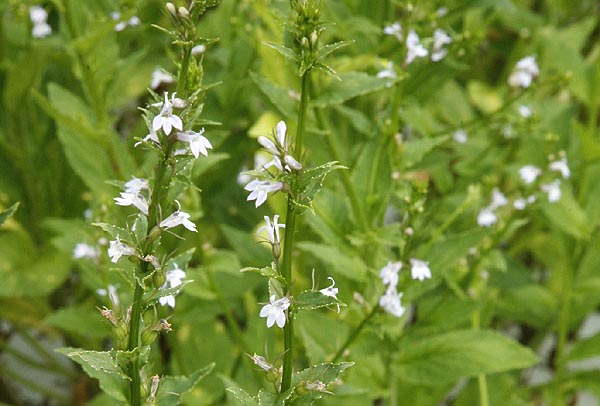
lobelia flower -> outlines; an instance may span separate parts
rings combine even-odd
[[[152,75],[151,83],[150,85],[152,89],[156,89],[157,88],[162,84],[169,84],[174,82],[175,80],[171,75],[159,67],[156,67],[153,72]]]
[[[278,221],[279,215],[273,215],[273,223],[268,216],[264,216],[264,218],[266,225],[261,227],[257,230],[257,235],[265,231],[266,231],[268,235],[270,243],[273,244],[280,244],[280,239],[279,228],[285,228],[285,224],[279,224]]]
[[[477,218],[477,222],[480,226],[484,227],[488,227],[496,223],[497,221],[497,217],[491,208],[487,207],[486,207],[482,209],[481,209],[479,213]]]
[[[389,286],[386,292],[380,299],[379,304],[386,312],[399,318],[404,314],[406,310],[401,304],[401,298],[403,294],[397,292],[395,286]]]
[[[433,47],[431,55],[431,59],[433,62],[437,62],[443,59],[447,54],[447,49],[443,48],[445,45],[449,44],[453,41],[444,30],[440,29],[436,29],[434,32],[434,38]]]
[[[148,203],[144,197],[140,193],[135,193],[121,192],[119,197],[114,198],[117,205],[124,206],[128,206],[132,205],[139,209],[143,214],[148,215]]]
[[[319,290],[319,292],[325,296],[332,297],[336,299],[337,301],[338,288],[335,288],[335,281],[332,277],[328,277],[329,281],[330,279],[332,283],[332,285],[326,288]],[[340,310],[340,306],[336,304],[337,308],[337,311],[339,314]]]
[[[536,200],[536,196],[532,195],[526,198],[519,198],[514,201],[513,205],[515,209],[519,210],[523,210],[525,209],[527,205],[534,203]]]
[[[551,162],[549,165],[549,169],[552,171],[560,172],[563,178],[566,179],[570,177],[571,173],[566,157],[562,157],[560,160]]]
[[[47,22],[48,15],[45,9],[39,6],[32,6],[29,10],[29,15],[30,19],[33,24],[32,31],[32,36],[35,38],[44,38],[52,33],[52,28]]]
[[[519,169],[519,174],[522,179],[526,184],[530,184],[534,182],[541,173],[541,171],[538,167],[531,165],[527,165]]]
[[[532,84],[533,78],[539,75],[539,68],[537,64],[534,56],[528,56],[518,61],[516,65],[514,70],[509,77],[508,80],[509,85],[513,87],[518,87],[527,88]]]
[[[382,78],[395,79],[397,76],[396,72],[394,68],[394,65],[392,61],[388,61],[385,66],[385,68],[377,73],[377,78]],[[390,82],[385,86],[389,87],[393,84]]]
[[[117,236],[115,241],[110,241],[110,245],[108,250],[108,254],[112,261],[110,262],[117,263],[121,256],[130,256],[135,254],[135,249],[125,244],[120,241],[119,236]]]
[[[260,356],[255,353],[254,354],[254,355],[250,357],[255,364],[257,366],[265,371],[269,371],[274,367],[266,361],[265,357]]]
[[[275,300],[276,296],[272,295],[270,298],[270,303],[263,306],[260,312],[260,317],[267,317],[267,327],[270,328],[276,323],[278,327],[283,328],[285,324],[286,320],[285,310],[286,310],[290,307],[290,303],[289,298],[285,297]]]
[[[179,209],[160,222],[159,227],[164,229],[168,229],[176,227],[182,225],[187,229],[194,232],[197,232],[196,225],[189,220],[190,216],[191,215]]]
[[[162,108],[160,113],[153,119],[152,126],[152,131],[157,131],[162,128],[165,134],[169,135],[173,127],[181,131],[183,126],[181,119],[176,115],[172,113],[173,104],[168,98],[168,94],[166,91],[164,94],[165,101],[162,104]]]
[[[131,180],[125,183],[125,192],[127,193],[131,193],[135,194],[140,192],[143,190],[149,190],[149,186],[148,181],[147,179],[139,178],[132,176]]]
[[[530,107],[525,105],[522,105],[518,106],[518,111],[520,115],[524,118],[529,118],[531,117],[533,113]]]
[[[467,142],[468,138],[467,134],[464,130],[460,129],[459,129],[455,131],[453,135],[453,140],[458,143],[461,144],[463,144]]]
[[[406,39],[406,45],[407,49],[406,62],[405,62],[408,66],[411,62],[418,57],[424,57],[428,55],[428,50],[421,45],[419,36],[417,35],[415,31],[411,29]]]
[[[398,22],[394,22],[394,23],[388,26],[384,27],[383,33],[387,35],[391,35],[396,37],[399,41],[402,41],[402,30],[401,26]]]
[[[492,191],[492,199],[491,203],[489,207],[492,211],[499,207],[505,206],[508,202],[508,200],[504,194],[496,187],[494,187]]]
[[[411,267],[411,274],[413,279],[418,279],[420,282],[427,278],[431,279],[431,272],[428,265],[428,262],[412,258],[410,259]]]
[[[167,271],[166,275],[166,280],[164,284],[160,289],[174,288],[178,286],[182,285],[184,279],[186,275],[184,271],[179,268],[176,263],[174,269]],[[159,302],[161,306],[167,305],[174,309],[175,305],[175,295],[171,294],[159,298]]]
[[[402,267],[402,262],[393,262],[389,261],[388,264],[381,269],[379,275],[384,285],[393,286],[395,287],[398,283],[398,275]]]
[[[555,180],[555,181],[549,184],[545,184],[541,185],[541,188],[543,192],[547,193],[548,199],[548,201],[552,203],[557,201],[560,200],[562,194],[560,188],[560,182],[559,180]]]
[[[78,259],[84,258],[88,258],[94,260],[99,259],[100,253],[99,249],[88,244],[84,243],[79,243],[74,247],[73,254],[73,258]]]
[[[255,207],[259,207],[261,205],[266,201],[269,192],[275,192],[281,190],[283,186],[283,182],[259,181],[258,179],[254,179],[246,185],[244,189],[251,192],[249,196],[247,197],[247,201],[256,200]]]
[[[191,151],[194,157],[198,158],[200,154],[204,155],[206,157],[208,153],[206,149],[211,149],[213,148],[211,144],[207,138],[202,135],[204,132],[204,127],[199,132],[195,132],[190,130],[183,132],[177,132],[177,140],[188,143]]]

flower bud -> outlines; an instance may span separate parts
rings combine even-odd
[[[266,376],[267,381],[270,382],[279,382],[281,378],[281,368],[279,369],[275,368],[271,368],[271,369],[267,371]]]
[[[266,137],[261,135],[257,139],[257,141],[260,145],[273,154],[277,155],[279,152],[276,147],[274,143]]]
[[[303,47],[307,49],[309,48],[309,42],[308,38],[304,37],[303,36],[300,42],[302,46]]]
[[[172,102],[173,107],[180,109],[185,108],[187,104],[188,103],[184,100],[179,98],[174,98],[173,97]]]
[[[206,47],[204,44],[200,44],[195,46],[191,49],[191,54],[194,56],[196,56],[200,54],[202,54],[206,51]]]
[[[179,6],[178,12],[181,17],[185,19],[189,19],[189,16],[190,18],[189,12],[185,7],[181,6],[180,8]]]
[[[298,171],[302,169],[303,167],[296,159],[289,155],[286,155],[284,158],[284,162],[292,169]]]
[[[158,334],[157,332],[152,329],[146,329],[142,332],[141,337],[142,345],[151,345],[155,340]]]
[[[173,17],[177,17],[177,12],[175,7],[173,3],[169,2],[167,2],[166,5],[166,7],[168,11]]]
[[[313,47],[314,48],[318,40],[318,35],[316,31],[313,31],[310,35],[311,44]]]
[[[279,243],[274,243],[276,244],[272,244],[272,254],[274,258],[276,260],[280,258],[281,254],[281,248]]]
[[[157,289],[161,288],[164,285],[166,281],[166,273],[161,269],[155,269],[157,270],[153,273],[152,278],[153,286]]]

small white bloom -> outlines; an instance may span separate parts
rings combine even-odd
[[[533,113],[531,108],[528,106],[524,105],[520,105],[519,107],[518,105],[518,111],[520,115],[524,118],[529,118],[531,117]]]
[[[286,139],[287,127],[285,122],[283,121],[279,121],[276,126],[276,136],[279,143],[279,144],[283,150],[287,152],[288,148],[288,144]]]
[[[329,280],[331,280],[332,285],[326,288],[319,290],[319,292],[325,296],[332,297],[336,299],[337,301],[338,288],[335,288],[335,282],[333,278],[332,277],[328,277]],[[337,308],[337,312],[339,313],[340,311],[340,307],[338,303]]]
[[[204,132],[204,127],[199,132],[195,132],[190,130],[183,132],[177,132],[177,139],[180,141],[189,143],[190,149],[195,158],[198,158],[200,154],[204,155],[206,157],[208,153],[207,149],[211,149],[213,148],[211,144],[207,138],[202,135]]]
[[[202,54],[206,51],[206,46],[203,44],[202,44],[194,46],[191,50],[191,54],[194,56]]]
[[[395,286],[389,286],[386,292],[380,299],[379,304],[386,312],[399,318],[405,313],[406,309],[402,306],[401,301],[402,293],[398,293]]]
[[[111,301],[114,305],[116,308],[119,304],[119,298],[118,298],[116,286],[109,284],[107,289],[103,289],[101,288],[96,290],[96,293],[100,296],[105,296],[108,294]]]
[[[285,155],[284,158],[284,162],[286,165],[286,169],[290,168],[297,171],[301,170],[303,167],[301,163],[300,163],[294,158],[290,155]]]
[[[249,196],[247,197],[247,201],[256,200],[255,207],[259,207],[261,205],[266,201],[269,192],[275,192],[281,190],[283,186],[283,182],[260,181],[257,179],[255,179],[246,185],[244,189],[251,192]]]
[[[528,203],[526,199],[524,198],[518,198],[517,200],[516,198],[513,204],[513,205],[516,210],[524,210],[526,207]]]
[[[571,173],[566,157],[562,157],[560,160],[551,162],[549,165],[549,169],[552,171],[560,172],[563,178],[566,179],[570,177]]]
[[[171,75],[159,67],[156,67],[153,72],[152,75],[151,84],[151,88],[154,89],[158,88],[162,83],[169,84],[169,83],[173,83],[175,80]]]
[[[138,16],[132,16],[128,21],[128,25],[133,27],[136,26],[140,25],[141,21]]]
[[[515,138],[515,132],[513,126],[510,124],[506,124],[501,130],[502,134],[505,139],[510,139]]]
[[[172,105],[171,101],[169,101],[167,92],[164,93],[165,100],[162,106],[161,112],[153,119],[152,126],[152,131],[157,131],[162,128],[165,134],[169,135],[172,129],[175,128],[181,131],[183,127],[183,124],[180,118],[172,113]]]
[[[165,284],[160,288],[162,289],[173,288],[182,285],[184,279],[186,275],[184,271],[179,268],[176,263],[174,269],[167,271]],[[159,298],[159,302],[161,306],[167,305],[174,309],[176,303],[175,296],[171,294]]]
[[[159,225],[161,228],[168,229],[176,227],[182,225],[187,229],[194,232],[197,232],[196,225],[189,220],[191,214],[178,210],[177,210],[161,222]]]
[[[39,24],[44,23],[47,21],[48,15],[46,11],[43,7],[39,6],[35,5],[37,6],[32,6],[29,10],[29,15],[31,22],[35,25]]]
[[[541,175],[541,171],[538,167],[531,165],[527,165],[519,169],[519,174],[522,179],[526,184],[530,184],[534,182],[537,178],[537,177]]]
[[[50,25],[44,22],[39,24],[35,24],[32,28],[32,36],[35,38],[43,38],[52,34],[52,29]]]
[[[386,78],[393,79],[397,77],[396,71],[395,71],[393,62],[392,61],[388,61],[385,66],[385,68],[377,73],[377,77],[380,78]]]
[[[543,192],[547,193],[548,199],[548,201],[552,203],[557,201],[560,200],[562,194],[560,188],[560,182],[559,180],[555,180],[555,181],[549,184],[545,184],[541,185],[541,188]]]
[[[272,295],[270,298],[270,303],[263,306],[260,312],[260,317],[267,317],[267,327],[270,328],[276,323],[278,327],[283,328],[285,324],[286,320],[286,316],[285,312],[290,306],[290,300],[286,297],[280,298],[282,299],[275,300],[276,296]]]
[[[453,140],[458,143],[461,144],[462,144],[466,143],[468,139],[468,135],[467,134],[464,130],[460,129],[456,130],[453,135]]]
[[[132,176],[131,180],[125,183],[125,192],[128,193],[138,193],[142,191],[143,190],[149,190],[149,187],[148,180],[142,178],[138,178],[134,176]]]
[[[254,354],[251,358],[252,360],[257,366],[265,371],[269,371],[269,370],[273,369],[273,366],[267,362],[265,358],[254,353]]]
[[[116,32],[120,32],[124,30],[127,26],[127,23],[124,21],[120,21],[122,22],[118,22],[114,27],[114,31]]]
[[[97,260],[100,256],[100,252],[98,248],[85,243],[79,243],[74,247],[73,254],[73,258],[78,259],[84,258],[88,258],[93,260]]]
[[[176,303],[175,296],[173,295],[167,295],[159,298],[159,304],[162,306],[168,305],[169,306],[172,308],[174,308]]]
[[[132,205],[139,209],[143,214],[148,215],[148,203],[144,197],[138,193],[121,192],[119,197],[114,198],[117,205],[124,206],[128,206]]]
[[[490,206],[489,206],[491,210],[495,210],[496,208],[504,206],[508,203],[508,200],[504,194],[496,187],[492,190],[492,200]]]
[[[150,132],[140,141],[134,144],[134,147],[136,147],[143,143],[151,141],[155,142],[156,144],[160,144],[160,141],[155,131],[151,129],[150,128]]]
[[[121,14],[120,12],[115,10],[110,13],[111,19],[114,21],[120,20],[121,16]]]
[[[398,275],[402,267],[402,262],[388,262],[388,264],[381,269],[379,273],[380,278],[381,278],[384,285],[393,286],[395,287],[398,283]]]
[[[406,42],[407,51],[406,60],[407,65],[411,63],[415,59],[418,57],[424,57],[428,55],[428,50],[420,44],[420,39],[414,30],[411,29],[407,37]]]
[[[257,138],[258,143],[272,154],[274,155],[278,155],[280,153],[275,145],[270,139],[262,135]]]
[[[392,35],[396,37],[399,41],[402,41],[402,30],[401,25],[397,22],[394,23],[388,26],[384,27],[383,33],[387,35]]]
[[[539,68],[537,64],[534,56],[527,56],[517,62],[514,70],[509,77],[508,82],[510,86],[515,87],[519,87],[526,88],[530,86],[533,80],[533,78],[539,75]]]
[[[433,47],[431,55],[431,59],[433,62],[437,62],[443,59],[447,54],[447,49],[444,48],[444,45],[450,44],[452,41],[451,37],[442,29],[436,29],[434,32],[434,38]]]
[[[411,274],[413,279],[418,279],[420,282],[427,278],[431,279],[431,272],[428,265],[428,262],[412,258],[410,259],[411,267]]]
[[[436,15],[439,17],[443,17],[448,14],[448,10],[449,11],[447,7],[443,6],[436,10]]]
[[[497,217],[491,208],[487,207],[482,209],[481,209],[478,215],[477,220],[478,224],[483,227],[488,227],[496,223],[497,221]]]
[[[110,245],[108,250],[108,254],[114,264],[119,260],[121,256],[130,256],[135,254],[135,249],[121,242],[118,235],[114,241],[110,241]]]
[[[274,215],[272,224],[269,216],[264,216],[264,218],[266,225],[261,227],[257,230],[257,234],[261,234],[264,231],[266,231],[268,235],[268,238],[271,244],[280,244],[280,239],[279,228],[285,228],[285,224],[279,224],[278,221],[279,215]]]

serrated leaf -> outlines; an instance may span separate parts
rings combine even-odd
[[[56,327],[69,333],[73,333],[83,337],[104,338],[110,336],[111,332],[110,325],[106,320],[101,317],[98,311],[95,318],[93,315],[94,309],[82,307],[65,307],[54,312],[48,315],[44,320],[47,325]]]
[[[340,49],[350,45],[355,42],[353,41],[340,41],[335,43],[326,45],[319,48],[317,52],[317,59],[320,60],[324,58],[333,52]]]
[[[213,370],[215,364],[213,363],[196,371],[188,376],[165,376],[161,378],[157,392],[158,406],[178,406],[183,394],[190,391],[196,384]]]
[[[272,267],[256,268],[258,267],[245,267],[240,270],[240,272],[250,272],[257,273],[268,278],[274,278],[282,282],[284,281],[284,280],[280,274]]]
[[[106,232],[113,238],[117,239],[117,235],[120,238],[124,237],[128,235],[127,231],[124,228],[116,226],[112,224],[106,223],[92,223],[92,225],[100,228]]]
[[[446,135],[433,138],[423,138],[410,141],[404,144],[404,150],[402,151],[401,158],[402,164],[406,169],[413,166],[421,161],[425,155],[440,145],[449,140],[449,136]]]
[[[337,306],[346,306],[344,303],[333,297],[325,295],[319,291],[306,290],[299,293],[297,297],[295,297],[294,304],[297,309],[310,310],[316,309],[324,307]]]
[[[366,274],[366,266],[358,256],[350,255],[341,251],[336,247],[323,244],[319,244],[307,241],[299,242],[297,245],[302,251],[309,252],[325,263],[331,266],[335,272],[353,280],[359,281],[363,281]]]
[[[363,72],[347,72],[339,75],[340,81],[332,81],[329,86],[322,91],[322,96],[311,101],[311,105],[315,107],[325,107],[342,103],[353,98],[380,90],[386,88],[400,79],[380,78],[375,76],[371,76]]]
[[[331,171],[341,169],[347,169],[344,165],[339,165],[337,161],[332,161],[314,168],[310,168],[303,173],[301,183],[299,186],[301,197],[300,201],[294,202],[304,207],[311,207],[314,196],[319,192],[326,177]]]
[[[588,222],[586,214],[577,201],[568,187],[561,187],[562,193],[560,200],[556,202],[543,205],[543,211],[553,224],[570,235],[578,239],[585,239],[589,238],[593,225]]]
[[[241,388],[230,387],[225,389],[232,394],[239,401],[242,406],[258,406],[258,400],[254,397],[251,396]]]
[[[16,211],[19,205],[19,202],[15,202],[12,206],[0,213],[0,226],[2,226],[6,220],[12,216]]]
[[[292,376],[292,388],[302,387],[303,392],[308,389],[308,393],[298,397],[300,404],[311,404],[312,400],[321,398],[323,392],[329,384],[337,380],[344,370],[355,364],[352,362],[343,362],[338,364],[326,363],[312,366],[297,373]],[[318,385],[324,385],[323,389],[319,390]]]
[[[277,402],[277,395],[270,392],[268,392],[263,389],[261,389],[257,395],[258,403],[259,406],[283,406],[283,403],[281,403]]]
[[[275,50],[287,59],[292,60],[290,61],[295,62],[297,61],[297,57],[295,53],[292,49],[280,44],[265,41],[264,44],[271,48]]]
[[[297,102],[290,95],[290,90],[279,87],[262,76],[250,71],[250,76],[254,83],[258,86],[261,91],[271,102],[274,107],[287,119],[295,118],[297,109]]]
[[[399,342],[396,366],[397,375],[400,379],[417,385],[432,386],[453,383],[464,377],[468,377],[530,367],[538,361],[537,357],[534,352],[506,336],[491,330],[462,330],[425,337],[418,337],[408,338]]]

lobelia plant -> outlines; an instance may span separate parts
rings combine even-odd
[[[141,109],[149,133],[134,146],[157,156],[152,177],[146,179],[133,177],[128,182],[111,182],[125,190],[113,202],[120,206],[132,206],[138,211],[131,215],[124,227],[108,223],[94,223],[113,238],[107,252],[112,263],[119,264],[119,268],[111,268],[109,272],[117,272],[133,290],[130,304],[122,306],[115,286],[109,285],[108,292],[113,308],[104,307],[99,311],[113,327],[115,348],[108,351],[89,351],[73,348],[64,348],[60,351],[82,366],[90,376],[99,380],[101,388],[117,401],[126,402],[132,406],[179,404],[180,397],[211,371],[214,365],[209,365],[186,376],[149,375],[152,367],[149,348],[159,335],[173,330],[171,324],[164,318],[158,318],[157,305],[175,307],[175,297],[190,280],[186,280],[186,268],[194,250],[164,252],[160,243],[166,232],[180,238],[176,233],[184,228],[194,233],[198,231],[190,213],[184,211],[178,199],[187,199],[197,192],[191,177],[194,160],[207,156],[212,144],[204,135],[204,124],[214,124],[201,118],[204,95],[207,88],[203,83],[203,53],[213,40],[200,37],[196,27],[206,10],[219,4],[214,0],[204,0],[177,7],[171,3],[166,4],[165,11],[174,26],[172,30],[156,26],[173,37],[173,43],[179,47],[177,80],[162,70],[155,71],[151,87],[156,88],[162,83],[176,82],[176,91],[159,94],[149,90],[154,102]],[[93,247],[80,243],[75,249],[74,256],[96,258],[100,255]]]

